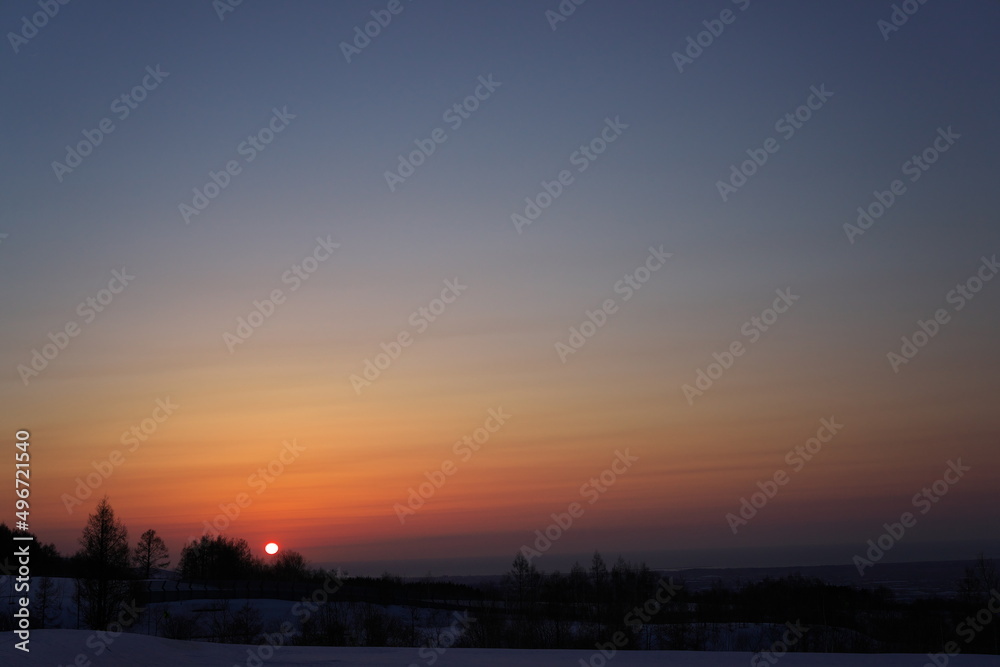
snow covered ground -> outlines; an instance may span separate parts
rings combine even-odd
[[[271,667],[331,664],[340,666],[378,667],[391,665],[395,667],[535,667],[592,665],[596,667],[649,667],[665,665],[681,667],[752,667],[775,664],[781,667],[979,667],[1000,667],[1000,656],[961,656],[939,659],[936,665],[925,655],[787,653],[774,664],[746,652],[618,651],[610,661],[594,651],[471,649],[299,647],[293,646],[260,646],[172,640],[148,635],[157,632],[157,619],[165,613],[199,617],[203,626],[215,607],[225,603],[235,611],[247,600],[214,601],[209,599],[155,604],[127,632],[117,635],[86,630],[62,629],[31,630],[30,653],[15,649],[16,636],[10,632],[1,633],[0,666],[33,665],[48,667],[81,667],[124,666],[147,667],[209,667],[222,666]],[[76,610],[72,598],[72,579],[53,579],[58,606],[53,624],[72,629],[76,624]],[[266,631],[275,631],[282,622],[289,620],[289,601],[253,599],[250,603],[260,611]],[[446,627],[451,617],[439,610],[422,610],[421,625],[427,628]],[[13,596],[0,594],[0,608],[11,603]],[[390,607],[388,613],[403,616],[406,610]]]
[[[552,667],[562,665],[573,667],[588,663],[593,654],[583,651],[503,650],[499,649],[448,649],[433,663],[418,654],[418,648],[394,648],[278,647],[270,658],[262,661],[258,647],[178,641],[133,634],[122,634],[98,657],[87,645],[94,632],[78,630],[39,630],[31,633],[30,654],[15,650],[13,633],[5,633],[0,652],[0,665],[29,665],[59,667],[72,665],[158,667],[211,667],[239,665],[276,667],[331,664],[340,667],[409,667],[435,664],[440,667]],[[613,667],[746,667],[752,664],[750,653],[684,652],[623,652],[606,662]],[[920,667],[928,662],[927,656],[911,655],[806,654],[787,654],[776,663],[782,667]],[[999,667],[1000,658],[993,656],[960,656],[950,658],[949,667]],[[601,660],[589,664],[602,665]]]

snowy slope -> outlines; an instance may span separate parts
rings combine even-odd
[[[31,665],[58,667],[71,665],[79,654],[94,667],[110,666],[163,667],[209,667],[247,665],[250,652],[256,652],[258,647],[187,642],[137,635],[123,634],[99,657],[86,645],[93,632],[72,630],[39,630],[32,633],[30,654],[15,650],[13,633],[4,633],[0,654],[0,666]],[[253,659],[249,664],[276,667],[326,664],[341,667],[411,667],[431,664],[418,655],[418,648],[397,648],[280,647],[271,658],[260,663]],[[591,654],[585,651],[552,651],[484,649],[448,649],[434,664],[440,667],[549,667],[560,665],[575,667],[590,660]],[[617,655],[607,663],[612,667],[745,667],[751,664],[749,653],[676,652],[626,652]],[[777,663],[782,667],[922,667],[928,658],[920,655],[788,654]],[[951,659],[948,667],[1000,667],[1000,658],[993,656],[959,656]]]

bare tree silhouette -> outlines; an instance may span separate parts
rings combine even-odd
[[[81,551],[77,554],[81,571],[76,581],[77,591],[85,622],[94,629],[105,629],[127,601],[130,589],[128,569],[130,562],[127,527],[116,517],[106,495],[99,503],[94,513],[89,516],[80,541]]]
[[[142,534],[132,553],[133,562],[144,578],[148,579],[153,569],[166,567],[170,563],[168,550],[163,540],[156,533],[155,529],[149,529]]]

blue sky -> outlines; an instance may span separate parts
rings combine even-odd
[[[3,397],[15,417],[47,436],[52,458],[39,461],[45,521],[66,545],[78,528],[58,498],[155,398],[170,393],[192,407],[163,428],[161,452],[177,469],[158,477],[155,457],[134,459],[105,488],[177,542],[220,503],[202,488],[181,511],[163,505],[184,476],[184,455],[204,448],[218,453],[213,475],[232,468],[233,485],[256,460],[239,443],[299,435],[314,442],[313,474],[340,457],[357,462],[361,502],[343,525],[372,521],[341,540],[309,541],[331,504],[303,500],[307,481],[290,478],[267,497],[278,507],[309,506],[296,537],[311,559],[374,558],[384,545],[448,539],[448,556],[510,554],[549,512],[534,489],[576,488],[576,462],[592,467],[625,442],[643,443],[650,464],[640,479],[558,549],[665,552],[680,542],[731,563],[733,550],[858,544],[950,456],[978,457],[983,471],[912,543],[973,543],[997,525],[986,470],[995,465],[997,288],[988,284],[913,361],[894,373],[885,357],[987,259],[1000,249],[996,204],[997,2],[926,3],[886,39],[877,22],[891,19],[891,2],[585,2],[553,30],[546,15],[558,2],[410,2],[348,63],[340,47],[387,2],[245,2],[220,17],[211,3],[68,3],[15,52],[8,36],[2,52],[4,146],[0,268],[4,281]],[[844,446],[795,504],[814,517],[777,514],[740,545],[720,517],[822,415],[853,415]],[[477,515],[428,508],[410,533],[391,523],[397,487],[440,458],[436,450],[501,401],[525,415],[497,461],[484,460],[448,501]],[[456,276],[470,288],[367,392],[357,395],[347,379],[407,324],[407,317]],[[689,406],[681,389],[787,286],[802,299],[706,396]],[[580,351],[563,363],[552,348],[644,260],[653,245],[673,257]],[[221,337],[315,247],[318,236],[341,248],[234,354]],[[18,368],[123,266],[137,278],[40,376],[24,383]],[[567,168],[574,179],[538,219],[518,233],[510,218]],[[870,229],[850,242],[844,228],[897,178],[907,190]],[[716,184],[773,136],[781,147],[725,202]],[[188,225],[178,209],[232,159],[241,171]],[[107,117],[116,126],[79,166],[59,179],[51,166]],[[448,137],[392,192],[384,175],[439,127]],[[901,172],[903,163],[932,145],[941,127],[960,136],[915,183]],[[726,9],[732,22],[681,72],[673,57]],[[628,127],[581,173],[570,157],[600,133],[608,118]],[[729,463],[682,498],[657,494],[692,467],[720,459]],[[238,146],[268,125],[276,108],[294,117],[250,163]],[[808,101],[814,86],[833,93],[790,138],[774,125]],[[481,77],[500,83],[455,130],[442,114],[475,93]],[[149,67],[167,74],[123,120],[112,105],[146,78]],[[17,32],[40,5],[19,0],[0,9],[3,33]],[[363,442],[390,459],[406,452],[385,475],[364,466]],[[491,533],[499,497],[517,509]],[[271,531],[263,503],[245,531]],[[637,516],[655,511],[657,538],[645,534]]]

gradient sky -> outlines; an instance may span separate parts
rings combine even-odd
[[[32,529],[69,553],[98,497],[106,492],[135,537],[152,526],[175,552],[242,492],[253,500],[225,531],[260,548],[271,538],[318,564],[346,564],[356,572],[498,572],[571,502],[586,510],[535,565],[551,571],[593,551],[643,558],[653,567],[848,563],[957,458],[972,468],[887,555],[888,560],[966,558],[1000,547],[997,470],[1000,280],[990,282],[958,312],[946,296],[1000,250],[997,220],[998,2],[926,3],[886,40],[877,24],[893,12],[889,2],[587,2],[552,30],[548,2],[409,2],[348,64],[340,46],[388,2],[244,2],[221,19],[209,1],[69,3],[25,42],[0,46],[2,144],[0,242],[3,439],[24,427],[32,432]],[[724,517],[778,470],[792,471],[784,457],[832,416],[845,427],[735,536]],[[886,356],[942,307],[951,317],[914,359],[894,372]],[[771,136],[781,146],[738,191],[722,201],[716,184]],[[736,340],[747,350],[692,406],[681,390]],[[393,508],[447,459],[458,469],[403,525]],[[232,159],[242,171],[187,225],[178,208]],[[555,347],[608,298],[618,307],[601,329],[563,363]],[[850,243],[844,228],[897,178],[907,189],[876,223]],[[286,299],[251,337],[230,351],[223,337],[277,288]],[[574,181],[520,234],[510,219],[564,169]],[[404,331],[413,341],[372,384],[356,392],[349,378]],[[440,127],[448,138],[392,192],[384,174]],[[736,19],[680,73],[673,57],[726,8]],[[107,117],[116,126],[72,172],[57,176],[52,165]],[[512,417],[466,462],[451,447],[500,407]],[[26,384],[17,370],[71,321],[80,333]],[[591,506],[580,489],[627,449],[639,459]],[[64,496],[117,449],[125,460],[70,514]],[[961,136],[915,183],[900,170],[933,142],[943,127]],[[779,288],[800,299],[753,343],[740,328],[771,305]],[[581,174],[571,156],[604,128],[608,118],[628,126]],[[119,440],[167,398],[179,406],[134,452]],[[615,286],[660,247],[672,255],[627,302]],[[774,124],[806,102],[814,85],[834,93],[789,139]],[[295,116],[250,163],[238,146],[269,123],[274,108]],[[281,277],[313,252],[319,237],[341,245],[297,288]],[[479,76],[501,84],[455,130],[442,114],[477,90]],[[456,279],[468,288],[424,329],[410,317]],[[147,77],[147,66],[169,74],[122,120],[112,104]],[[252,476],[293,440],[304,449],[260,494]],[[136,278],[89,322],[85,306],[123,268]],[[15,0],[0,8],[2,32],[20,31],[38,3]]]

